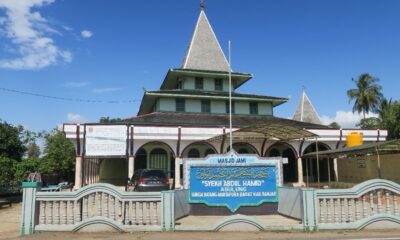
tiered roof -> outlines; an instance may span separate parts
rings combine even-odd
[[[229,64],[222,50],[220,45],[203,9],[201,9],[199,17],[188,48],[186,53],[184,59],[182,66],[183,69],[192,69],[203,70],[216,71],[229,72],[230,68]]]

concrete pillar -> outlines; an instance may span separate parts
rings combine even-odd
[[[81,156],[77,156],[76,158],[75,175],[75,184],[74,189],[76,190],[82,187],[82,158]]]
[[[297,164],[298,180],[298,184],[304,184],[303,173],[302,159],[300,156],[297,160]]]
[[[135,157],[133,156],[129,156],[128,165],[128,178],[131,178],[133,175],[135,170],[134,167],[134,163]]]
[[[22,185],[23,190],[22,215],[20,228],[20,232],[21,236],[35,233],[34,232],[35,226],[38,224],[39,216],[38,202],[36,200],[36,195],[37,191],[40,191],[41,186],[41,182],[23,182]]]
[[[182,159],[178,157],[176,158],[175,159],[175,181],[174,179],[175,183],[175,189],[181,189],[180,178],[181,180],[180,167],[181,163],[182,165]]]
[[[333,161],[334,168],[335,180],[337,182],[339,181],[338,174],[338,173],[337,158],[334,158]]]

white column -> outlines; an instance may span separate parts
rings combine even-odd
[[[134,156],[129,156],[128,167],[128,178],[131,178],[133,176],[134,172],[135,168],[134,170],[134,160],[135,160]]]
[[[297,160],[297,165],[298,179],[298,183],[299,185],[304,184],[303,174],[302,159],[300,156]]]
[[[82,186],[82,158],[81,156],[77,156],[76,158],[75,175],[75,184],[74,188],[75,190],[81,188]]]
[[[180,172],[180,166],[182,163],[182,159],[178,157],[176,158],[175,159],[175,189],[179,189],[181,188],[180,179],[181,179]]]
[[[338,173],[337,158],[335,158],[333,159],[333,163],[334,167],[333,165],[334,168],[335,180],[337,182],[339,181],[338,174]]]

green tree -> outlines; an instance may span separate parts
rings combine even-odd
[[[362,73],[357,80],[351,79],[356,84],[356,88],[348,90],[347,93],[350,102],[354,100],[355,101],[353,107],[353,112],[363,113],[363,117],[365,120],[365,115],[371,112],[377,112],[380,103],[383,96],[381,92],[382,87],[377,83],[380,79],[373,77],[367,73]]]
[[[388,135],[387,139],[389,140],[392,139],[396,139],[400,138],[400,103],[399,101],[395,101],[393,102],[391,101],[387,103],[389,104],[383,103],[384,107],[380,107],[382,108],[380,113],[381,123],[381,127],[382,129],[386,129],[388,131]]]
[[[333,122],[328,125],[328,126],[332,128],[339,129],[342,127],[336,122]]]
[[[381,120],[379,118],[373,117],[369,117],[371,118],[365,118],[360,120],[360,124],[359,122],[356,126],[362,129],[376,129],[381,128]]]
[[[16,181],[20,182],[26,180],[26,179],[30,172],[31,173],[36,172],[40,172],[41,161],[42,160],[36,157],[29,157],[27,158],[22,160],[14,165],[14,176]]]
[[[28,158],[39,158],[39,157],[41,153],[40,148],[36,143],[37,142],[33,142],[31,143],[30,143],[26,146],[27,150],[26,149],[26,154]]]
[[[21,140],[24,130],[22,126],[14,126],[5,122],[1,120],[0,121],[0,156],[8,158],[19,161],[21,160],[23,156],[26,149],[23,142]]]
[[[10,185],[14,180],[14,166],[17,162],[13,159],[9,158],[5,156],[0,156],[0,186],[3,185]]]
[[[69,140],[65,138],[64,134],[60,131],[55,129],[51,133],[46,135],[45,138],[46,142],[44,152],[45,156],[42,158],[41,171],[51,174],[55,173],[65,180],[72,181],[74,177],[75,163],[75,149],[73,144]]]
[[[111,123],[124,121],[120,118],[111,118],[107,116],[108,117],[101,117],[99,121],[101,123]]]

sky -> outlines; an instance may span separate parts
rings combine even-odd
[[[13,124],[20,124],[32,131],[50,130],[63,123],[78,122],[97,122],[101,117],[122,118],[136,116],[144,89],[158,90],[169,68],[180,68],[199,14],[199,0],[143,0],[139,1],[117,0],[0,0],[0,119]],[[336,121],[344,127],[353,127],[361,117],[353,113],[345,91],[356,86],[351,80],[366,72],[379,78],[386,98],[399,99],[400,53],[400,1],[364,0],[306,0],[254,0],[250,1],[228,0],[207,0],[205,12],[223,49],[227,53],[228,40],[232,41],[232,68],[236,71],[254,74],[254,78],[239,88],[236,92],[291,98],[288,102],[274,109],[274,116],[292,118],[303,87],[324,123]],[[55,97],[51,98],[28,95],[19,92]]]

